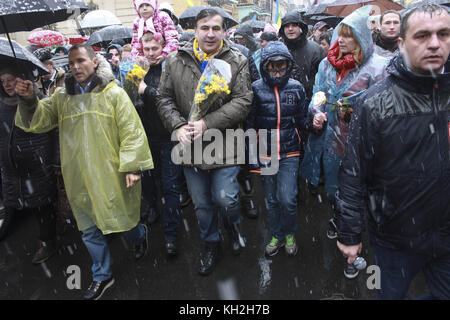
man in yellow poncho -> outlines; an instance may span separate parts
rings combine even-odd
[[[17,125],[25,131],[39,133],[46,132],[58,126],[60,142],[62,171],[68,196],[78,227],[82,232],[82,238],[93,260],[93,281],[83,297],[86,299],[98,299],[114,282],[110,264],[110,254],[104,234],[123,232],[127,239],[134,244],[134,253],[136,260],[141,258],[147,253],[147,227],[139,223],[141,192],[140,171],[153,168],[153,163],[144,129],[137,113],[126,92],[117,85],[108,62],[102,56],[97,56],[89,45],[74,45],[69,52],[69,63],[72,75],[66,78],[65,88],[58,88],[52,96],[39,101],[34,92],[30,81],[18,80],[16,91],[21,98],[15,120]]]

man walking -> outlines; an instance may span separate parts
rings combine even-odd
[[[328,32],[329,28],[330,28],[328,24],[324,21],[318,21],[314,26],[312,30],[312,35],[309,40],[312,40],[319,44],[320,44],[320,36]]]
[[[319,64],[326,54],[319,44],[314,41],[307,39],[308,27],[306,23],[302,21],[300,15],[295,11],[286,14],[282,19],[279,34],[288,48],[293,57],[297,67],[293,71],[292,78],[300,82],[304,87],[306,92],[307,104],[311,100],[315,78]]]
[[[378,299],[404,299],[414,276],[422,269],[427,281],[433,299],[450,299],[450,98],[450,65],[446,65],[450,50],[450,14],[446,7],[434,5],[425,5],[411,9],[404,17],[400,28],[399,47],[401,54],[392,59],[387,69],[389,77],[366,91],[359,99],[354,109],[356,113],[352,118],[345,156],[339,172],[339,187],[336,197],[339,214],[337,220],[338,246],[350,264],[362,248],[361,237],[366,219],[375,263],[381,270],[381,288],[377,291]]]
[[[375,53],[390,59],[398,53],[398,41],[400,29],[401,17],[400,13],[393,10],[389,10],[380,15],[380,30],[373,33],[374,49]]]
[[[30,81],[18,80],[15,90],[21,98],[15,120],[17,126],[28,132],[42,133],[59,126],[61,165],[68,198],[83,240],[93,261],[92,271],[93,281],[85,293],[84,299],[99,299],[106,290],[115,283],[111,268],[111,258],[105,234],[124,232],[125,237],[134,244],[134,259],[140,259],[147,253],[147,227],[139,223],[141,190],[140,179],[140,171],[151,169],[153,164],[144,129],[134,107],[124,90],[117,86],[109,64],[101,55],[97,56],[91,47],[85,44],[72,46],[69,52],[69,63],[72,76],[66,77],[65,88],[58,88],[51,97],[41,100],[37,99]]]
[[[167,57],[158,92],[158,111],[165,126],[171,133],[175,132],[178,141],[187,147],[196,139],[200,139],[207,129],[219,129],[225,136],[225,129],[238,129],[250,111],[253,94],[251,89],[250,78],[247,59],[225,39],[224,24],[223,18],[215,9],[204,9],[198,14],[196,21],[195,38],[177,51]],[[225,160],[225,154],[222,154],[224,162],[207,164],[203,158],[200,164],[189,164],[183,168],[190,193],[192,197],[201,233],[201,237],[205,244],[205,248],[200,260],[199,274],[208,275],[213,269],[218,259],[220,238],[219,228],[218,211],[222,213],[225,226],[229,232],[231,240],[233,254],[239,254],[241,250],[239,230],[240,217],[239,187],[237,178],[240,168],[236,161],[232,164]],[[231,67],[232,78],[229,85],[230,93],[211,107],[209,112],[202,119],[192,122],[187,121],[198,82],[206,65],[214,58],[226,61]],[[224,138],[224,150],[234,149],[234,161],[237,156],[237,146],[233,140],[229,146]],[[208,143],[203,143],[203,148],[207,147]]]
[[[157,58],[161,55],[165,42],[164,37],[156,40],[151,32],[143,34],[142,41],[144,55],[150,63],[150,68],[143,81],[140,85],[139,92],[142,96],[144,101],[144,105],[141,112],[141,118],[148,137],[155,165],[155,169],[145,173],[143,177],[143,196],[147,201],[151,210],[156,210],[156,196],[157,194],[156,183],[161,184],[162,194],[164,199],[163,208],[163,230],[166,243],[166,249],[168,256],[175,256],[177,253],[176,241],[178,237],[178,229],[180,221],[181,208],[180,203],[180,189],[181,167],[174,164],[171,158],[171,152],[174,145],[171,139],[170,134],[164,126],[157,112],[156,98],[157,90],[160,80],[164,62],[161,63]]]

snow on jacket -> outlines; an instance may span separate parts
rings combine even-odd
[[[253,31],[251,26],[249,25],[243,24],[245,25],[240,25],[236,30],[234,34],[235,35],[239,34],[239,35],[243,36],[246,40],[246,46],[249,51],[249,55],[251,55],[260,48],[260,45],[254,36]]]
[[[142,106],[135,106],[140,116],[149,141],[150,142],[170,142],[171,140],[170,134],[164,126],[157,111],[157,106],[156,102],[157,90],[160,80],[163,68],[164,61],[163,63],[156,65],[150,67],[144,78],[144,81],[147,86],[142,96],[143,102]]]
[[[272,41],[262,50],[260,67],[262,78],[252,84],[254,96],[252,109],[250,114],[246,123],[246,129],[254,129],[258,131],[262,129],[268,130],[267,139],[267,156],[275,152],[279,160],[285,158],[295,156],[300,156],[301,145],[301,141],[299,133],[300,129],[307,131],[311,129],[312,123],[308,118],[307,114],[308,108],[306,104],[306,96],[303,86],[297,81],[290,78],[294,62],[287,48],[283,43],[276,41]],[[266,66],[270,58],[275,56],[283,56],[289,61],[286,73],[283,77],[276,79],[271,77],[266,70]],[[271,145],[271,129],[275,129],[277,133],[277,144]],[[250,169],[255,169],[260,166],[249,165]]]
[[[202,74],[199,62],[194,54],[193,45],[193,39],[176,52],[170,54],[167,58],[157,92],[157,98],[158,112],[165,127],[170,133],[182,126],[187,124],[197,86]],[[223,45],[221,50],[215,58],[223,60],[230,64],[232,76],[229,86],[231,93],[225,97],[220,97],[203,118],[208,129],[219,129],[225,138],[225,130],[243,128],[243,123],[250,111],[253,96],[247,59],[239,50],[231,46],[229,40],[223,40]],[[202,170],[207,170],[229,166],[237,163],[237,139],[233,139],[233,145],[229,145],[224,138],[224,151],[233,148],[234,153],[232,158],[227,152],[222,152],[223,158],[222,164],[218,163],[209,164],[202,160],[202,164],[194,164]],[[207,148],[210,144],[204,141],[202,145],[203,149]],[[209,134],[207,129],[203,135]]]
[[[341,23],[350,26],[364,53],[364,59],[361,65],[348,72],[338,85],[337,80],[337,72],[328,59],[324,59],[319,66],[319,70],[316,76],[313,94],[320,91],[324,92],[328,101],[333,103],[344,97],[352,101],[352,97],[362,92],[384,78],[387,74],[385,70],[388,60],[373,53],[373,46],[371,34],[366,22],[369,15],[370,6],[364,6],[345,18]],[[339,165],[344,155],[348,129],[348,124],[338,118],[336,107],[326,103],[321,112],[327,112],[327,121],[321,131],[315,131],[309,135],[308,143],[305,152],[305,156],[302,162],[300,172],[301,176],[317,187],[321,173],[321,158],[325,177],[325,186],[328,198],[333,199],[338,185],[337,176]],[[309,110],[311,118],[317,112],[311,100]],[[332,44],[337,41],[339,24],[333,36]]]
[[[446,67],[447,73],[430,76],[417,75],[407,69],[402,56],[396,56],[391,61],[387,69],[389,76],[384,80],[366,91],[357,101],[356,113],[351,122],[347,149],[339,173],[339,190],[336,201],[339,214],[337,220],[338,238],[341,243],[348,245],[355,245],[361,242],[361,234],[366,220],[371,243],[380,246],[392,249],[432,255],[450,253],[450,71],[450,62]]]
[[[282,38],[285,44],[286,44],[296,63],[293,70],[292,77],[300,82],[304,87],[308,101],[311,99],[314,82],[314,78],[318,70],[319,63],[326,57],[325,51],[316,43],[307,39],[306,36],[308,32],[308,25],[302,21],[300,16],[297,11],[293,11],[286,14],[282,19],[279,34]],[[287,38],[284,32],[284,27],[289,23],[294,23],[300,26],[302,33],[299,38],[292,40]]]
[[[31,101],[21,100],[15,120],[17,126],[28,132],[43,133],[58,127],[59,133],[62,172],[69,201],[80,231],[85,230],[95,225],[105,234],[127,231],[136,226],[139,220],[140,212],[141,188],[140,182],[130,189],[126,187],[125,177],[127,173],[147,170],[153,168],[152,159],[144,129],[135,108],[125,91],[117,85],[109,64],[103,56],[97,55],[99,63],[88,91],[82,95],[77,92],[75,79],[71,76],[66,77],[64,88],[58,88],[51,97],[40,100],[36,98]]]
[[[56,201],[56,179],[53,167],[56,155],[56,151],[57,137],[54,129],[50,132],[41,134],[27,133],[15,125],[14,120],[17,111],[18,97],[8,97],[4,91],[0,89],[0,121],[2,124],[0,127],[0,160],[2,191],[1,197],[5,206],[17,209],[30,208],[34,208],[52,203]]]
[[[158,0],[153,0],[149,1],[154,8],[154,13],[152,17],[145,19],[141,17],[137,5],[138,1],[134,0],[134,6],[138,15],[133,22],[133,35],[131,44],[132,46],[132,56],[144,56],[143,51],[143,47],[141,41],[141,37],[147,32],[151,32],[154,34],[158,33],[164,37],[165,41],[165,45],[161,56],[166,57],[169,53],[178,49],[178,42],[179,34],[171,18],[166,12],[158,10]],[[139,1],[139,4],[143,1]]]

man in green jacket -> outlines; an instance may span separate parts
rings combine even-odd
[[[224,19],[215,9],[205,9],[200,12],[196,19],[195,38],[166,58],[165,68],[162,74],[157,97],[158,112],[165,126],[179,142],[188,148],[213,131],[222,133],[224,138],[226,129],[238,129],[250,111],[253,96],[247,59],[225,39]],[[194,203],[201,233],[201,237],[205,244],[205,248],[200,260],[199,274],[204,275],[210,274],[217,261],[220,238],[218,218],[218,211],[222,213],[225,227],[229,233],[233,252],[236,256],[240,253],[243,242],[239,232],[240,214],[239,187],[237,177],[240,167],[237,162],[237,142],[224,139],[223,150],[235,150],[230,157],[227,152],[216,152],[216,161],[207,161],[202,157],[200,162],[183,163],[183,168],[190,193]],[[231,80],[229,84],[230,93],[216,101],[204,117],[197,121],[188,121],[192,103],[199,79],[207,65],[213,59],[223,60],[231,66]],[[211,144],[202,142],[203,151]]]
[[[84,295],[84,299],[99,299],[106,290],[114,284],[110,263],[111,259],[105,234],[123,232],[127,239],[134,243],[134,253],[136,260],[141,258],[147,253],[147,227],[139,223],[141,190],[140,171],[154,168],[146,135],[139,117],[126,92],[115,83],[115,78],[107,61],[102,56],[97,56],[90,46],[83,44],[73,46],[69,52],[69,63],[72,76],[66,77],[64,88],[58,88],[51,97],[39,100],[33,91],[31,81],[17,80],[16,91],[21,98],[15,120],[17,126],[28,132],[42,133],[58,127],[59,131],[61,165],[68,198],[83,240],[93,260],[93,281]]]

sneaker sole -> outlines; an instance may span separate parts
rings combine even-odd
[[[99,300],[108,288],[109,288],[115,283],[115,279],[113,277],[112,281],[105,286],[99,296],[94,299],[95,300]]]
[[[347,274],[344,269],[344,276],[348,279],[353,279],[357,277],[359,273],[359,269],[355,274]]]
[[[298,251],[298,247],[296,247],[293,253],[288,252],[287,246],[286,248],[285,246],[286,254],[290,256],[294,256],[296,255]]]
[[[337,234],[336,233],[332,236],[327,233],[326,235],[328,236],[326,237],[332,240],[337,238]]]
[[[286,245],[285,244],[281,244],[276,251],[275,251],[271,253],[267,253],[269,252],[265,251],[265,254],[270,257],[275,256],[280,250],[282,248]]]

